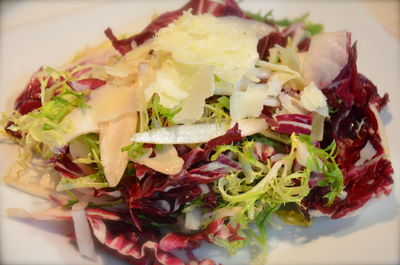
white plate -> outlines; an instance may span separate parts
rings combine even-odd
[[[362,211],[359,216],[338,220],[323,218],[316,219],[312,228],[287,227],[279,231],[270,227],[268,264],[400,264],[399,249],[399,153],[400,109],[396,103],[400,101],[399,78],[399,44],[387,34],[357,2],[341,1],[252,1],[246,0],[240,5],[245,9],[253,11],[274,9],[276,17],[293,17],[309,11],[313,21],[324,23],[326,31],[347,29],[353,33],[353,40],[358,40],[359,70],[371,79],[378,87],[381,93],[389,92],[391,101],[382,114],[388,132],[395,172],[395,188],[390,196],[374,203]],[[1,52],[0,87],[1,111],[11,109],[15,96],[22,90],[30,75],[42,65],[58,66],[70,59],[75,53],[86,45],[93,45],[104,39],[103,30],[108,27],[113,28],[116,34],[135,32],[147,25],[153,12],[161,13],[181,6],[183,1],[48,1],[25,1],[27,2],[9,3],[1,8]],[[1,247],[0,264],[125,264],[102,252],[96,263],[80,257],[75,246],[69,243],[68,239],[62,236],[63,229],[59,226],[48,223],[35,223],[7,218],[5,214],[5,208],[16,207],[32,210],[46,207],[43,201],[1,184],[0,188],[1,236]],[[248,264],[248,250],[242,251],[228,261],[228,256],[218,248],[201,249],[197,253],[225,264]],[[0,171],[3,175],[17,156],[16,147],[2,143],[0,154]]]

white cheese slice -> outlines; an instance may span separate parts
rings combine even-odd
[[[276,113],[277,115],[282,114],[307,114],[307,110],[303,107],[301,101],[283,92],[282,91],[279,95],[279,99],[283,108],[281,109],[283,110],[278,110]]]
[[[333,79],[337,76],[346,64],[348,60],[348,56],[347,47],[349,39],[349,32],[342,30],[344,31],[330,32],[314,35],[311,39],[310,47],[304,59],[302,67],[302,72],[304,76],[309,82],[313,80],[320,89],[331,83]]]
[[[215,82],[215,87],[214,94],[217,95],[231,95],[233,90],[233,85],[222,80],[219,80]]]
[[[267,88],[266,95],[274,97],[277,97],[281,91],[282,87],[281,83],[279,79],[273,76],[268,80],[267,84]]]
[[[179,105],[183,99],[188,96],[187,78],[191,78],[180,73],[179,65],[171,59],[165,61],[160,69],[156,71],[155,76],[154,82],[149,85],[144,91],[145,97],[146,102],[149,102],[152,98],[154,94],[158,94],[160,101],[161,105],[167,108],[173,108]],[[191,72],[190,70],[187,72]]]
[[[172,109],[181,109],[174,117],[174,123],[191,123],[195,122],[201,118],[204,111],[205,100],[214,94],[215,85],[213,71],[214,68],[206,65],[187,65],[178,63],[168,57],[164,62],[161,68],[155,71],[155,78],[154,82],[149,84],[144,90],[145,99],[148,103],[152,98],[154,94],[158,95],[162,106]]]
[[[202,117],[204,111],[204,107],[206,98],[210,97],[214,94],[215,82],[214,83],[213,67],[205,66],[197,67],[196,72],[192,74],[188,86],[188,95],[182,102],[180,106],[182,110],[173,117],[174,123],[181,123],[194,122],[198,120]]]
[[[140,106],[138,98],[140,94],[137,90],[135,86],[119,86],[119,87],[109,84],[108,84],[90,93],[89,106],[88,108],[77,108],[73,110],[63,119],[63,123],[66,128],[70,128],[63,138],[64,142],[55,148],[62,147],[78,136],[89,133],[95,133],[99,132],[100,128],[98,123],[114,119],[126,113],[138,111],[138,106]]]
[[[138,68],[140,63],[146,62],[150,60],[151,56],[149,54],[153,47],[151,42],[149,42],[144,44],[137,47],[123,56],[115,65],[111,66],[106,66],[104,67],[107,74],[120,78],[124,78],[130,75],[138,72]]]
[[[305,87],[301,93],[300,97],[300,101],[305,109],[312,112],[316,112],[325,117],[328,117],[329,115],[327,100],[325,96],[322,92],[314,83],[315,82],[311,82],[310,84]]]
[[[150,158],[151,157],[140,157],[131,160],[136,163],[142,164],[159,172],[169,175],[174,175],[179,173],[182,169],[183,163],[184,165],[184,160],[180,157],[179,157],[177,152],[174,146],[168,144],[163,146],[162,150],[155,150],[155,156]]]
[[[62,123],[65,123],[69,125],[69,131],[64,136],[64,143],[57,147],[61,147],[65,145],[75,138],[83,134],[91,133],[95,133],[99,131],[98,123],[94,120],[91,108],[86,108],[82,109],[80,108],[76,108],[69,113],[63,120]]]
[[[299,72],[291,69],[287,65],[277,64],[272,63],[260,60],[257,61],[257,66],[258,66],[273,72],[270,78],[272,80],[279,80],[281,86],[288,82],[289,81],[297,78],[301,78],[301,76]]]
[[[277,52],[281,62],[281,64],[288,66],[291,69],[295,71],[299,72],[301,68],[301,63],[300,58],[298,54],[299,54],[294,48],[287,46],[289,47],[284,47],[277,45],[275,45],[274,49],[277,49]]]
[[[265,131],[268,127],[268,126],[264,119],[262,118],[249,118],[247,119],[243,119],[238,121],[238,125],[240,130],[243,137],[248,136]],[[231,127],[235,126],[235,122],[231,122]]]
[[[268,96],[264,101],[264,105],[266,106],[275,107],[279,107],[281,105],[279,100],[277,99],[279,98],[273,97]]]
[[[76,138],[69,142],[69,150],[71,157],[72,161],[82,158],[87,158],[91,151],[89,144],[87,144],[84,140],[83,142],[80,138]],[[83,171],[86,175],[94,174],[97,171],[89,165],[88,164],[80,163],[76,163]]]
[[[261,113],[263,108],[264,102],[268,97],[266,85],[264,84],[259,85],[255,84],[251,84],[247,87],[247,91],[243,91],[237,90],[232,93],[230,100],[230,114],[233,120],[237,120],[242,119],[249,117],[258,117]]]
[[[136,95],[137,91],[135,86],[116,86],[111,84],[107,84],[97,89],[90,94],[90,100],[87,104],[90,106],[93,119],[97,122],[112,120],[125,113],[137,111],[138,110],[138,106],[137,102],[138,100]]]
[[[267,24],[239,18],[228,17],[224,18],[217,18],[209,14],[193,16],[190,12],[185,12],[182,16],[172,23],[158,32],[155,41],[156,50],[162,50],[170,52],[175,61],[185,64],[207,65],[215,67],[215,74],[221,79],[229,83],[234,84],[238,82],[245,74],[250,73],[259,57],[257,50],[258,40],[274,29]]]
[[[130,136],[135,133],[137,124],[137,113],[127,113],[111,121],[101,123],[100,138],[100,154],[105,176],[110,187],[115,187],[119,182],[125,170],[128,161],[127,152],[122,152],[121,149],[131,143]]]

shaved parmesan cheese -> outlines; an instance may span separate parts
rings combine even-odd
[[[137,47],[123,56],[122,59],[112,66],[105,66],[106,73],[113,76],[121,78],[125,78],[129,75],[137,73],[139,64],[150,60],[151,58],[149,55],[153,47],[151,42],[144,44]]]
[[[304,108],[308,110],[309,111],[316,112],[325,117],[329,117],[328,109],[327,100],[325,96],[319,88],[317,88],[313,81],[308,86],[304,87],[303,91],[302,91],[300,96],[300,100]]]
[[[179,105],[181,101],[188,96],[188,87],[184,83],[186,76],[185,76],[179,72],[179,65],[174,62],[174,61],[169,59],[163,64],[162,68],[156,71],[156,78],[154,82],[148,87],[144,90],[146,102],[149,102],[154,94],[157,93],[160,98],[160,104],[167,108],[173,108]]]
[[[122,152],[121,149],[131,143],[129,137],[136,131],[137,119],[137,113],[126,113],[118,118],[101,124],[100,137],[100,154],[105,176],[110,187],[115,187],[119,182],[125,170],[128,161],[127,152]]]
[[[214,82],[213,67],[206,66],[202,66],[197,68],[196,73],[191,75],[191,78],[188,91],[189,95],[182,101],[181,107],[181,111],[175,115],[173,119],[175,123],[179,123],[194,122],[198,120],[202,117],[204,110],[205,100],[214,94],[215,83]]]
[[[298,72],[300,71],[300,58],[298,54],[299,53],[295,51],[293,47],[284,47],[277,45],[272,49],[277,49],[277,53],[279,57],[281,64],[288,66],[291,69]]]
[[[61,147],[68,143],[75,138],[83,134],[90,133],[95,133],[99,131],[98,123],[94,120],[91,108],[86,108],[84,109],[80,108],[76,108],[69,113],[64,119],[61,123],[69,123],[70,130],[64,136],[64,143],[58,147]]]
[[[249,119],[245,119],[238,121],[239,128],[243,137],[248,136],[265,131],[268,127],[268,126],[264,119],[260,118],[247,118]],[[233,121],[230,126],[232,127],[235,125]]]
[[[321,89],[331,83],[333,79],[337,77],[340,72],[346,64],[348,60],[348,56],[347,47],[349,39],[349,33],[346,31],[339,31],[337,32],[329,32],[315,35],[312,37],[309,49],[303,63],[302,70],[304,76],[309,82],[312,81]]]
[[[266,106],[275,107],[279,107],[281,105],[279,100],[275,97],[269,97],[269,96],[265,99],[263,104]]]
[[[301,76],[297,73],[295,74],[284,72],[276,72],[272,74],[271,79],[274,79],[279,80],[280,84],[283,85],[296,78],[298,78]]]
[[[91,151],[89,145],[84,142],[79,140],[79,139],[80,138],[72,140],[69,144],[69,150],[72,160],[74,160],[80,158],[87,157],[88,155]]]
[[[177,174],[181,171],[184,161],[180,156],[179,158],[177,151],[173,145],[164,145],[162,150],[155,150],[155,157],[142,157],[136,158],[131,160],[136,163],[142,164],[159,172],[169,175],[173,175]]]
[[[300,73],[296,71],[289,68],[288,66],[280,64],[276,64],[260,60],[257,60],[256,65],[276,72],[282,72],[289,73],[295,75],[299,77],[300,75]]]
[[[160,69],[156,71],[156,75],[155,82],[151,83],[144,91],[145,99],[148,103],[155,93],[159,95],[161,105],[168,108],[180,108],[181,110],[174,118],[174,122],[179,123],[186,123],[194,122],[200,119],[204,111],[205,99],[213,95],[215,86],[214,82],[213,67],[207,66],[197,66],[180,64],[175,62],[170,58],[165,61]]]
[[[209,14],[198,15],[194,16],[189,12],[184,12],[182,16],[175,21],[164,28],[160,29],[156,36],[155,43],[156,50],[162,50],[170,52],[174,60],[180,63],[186,64],[207,65],[215,67],[215,74],[221,79],[232,84],[237,83],[244,75],[252,70],[259,57],[257,50],[258,40],[274,29],[267,24],[233,17],[219,18]]]
[[[272,63],[260,60],[257,61],[257,66],[267,69],[271,71],[272,71],[271,80],[279,80],[281,86],[283,85],[289,81],[297,78],[301,78],[301,76],[299,72],[291,69],[287,65],[277,64]]]
[[[307,110],[303,108],[302,103],[297,99],[285,93],[281,92],[279,95],[279,99],[282,105],[283,109],[276,112],[277,115],[284,114],[307,114]]]
[[[134,86],[116,86],[108,84],[94,91],[90,94],[91,98],[88,102],[89,108],[81,109],[83,108],[77,108],[71,111],[64,119],[62,123],[69,127],[69,131],[65,134],[63,143],[57,147],[61,147],[68,143],[75,138],[81,135],[89,133],[95,133],[99,132],[100,128],[98,123],[111,120],[116,118],[123,114],[137,111],[141,103],[138,98],[140,94],[136,90]]]
[[[222,80],[216,80],[215,83],[215,87],[214,94],[217,95],[231,95],[233,90],[233,85]]]
[[[214,94],[217,95],[228,95],[230,96],[234,90],[242,90],[240,91],[246,90],[247,86],[250,84],[255,84],[249,78],[245,77],[244,77],[238,82],[234,84],[227,83],[226,81],[220,80],[220,79],[216,77],[215,86],[215,90]]]
[[[91,113],[93,118],[96,122],[108,121],[114,119],[123,114],[136,111],[138,110],[138,106],[137,102],[138,100],[136,96],[136,88],[133,86],[115,86],[111,84],[108,84],[94,91],[90,95],[91,99],[88,103],[91,109]]]
[[[278,96],[281,91],[282,87],[280,82],[278,78],[271,77],[267,84],[267,88],[266,95],[271,96]]]
[[[323,116],[316,112],[312,114],[312,127],[310,136],[312,141],[321,141],[323,140],[324,130],[324,122],[326,117]]]
[[[268,97],[266,88],[265,84],[258,85],[254,84],[248,86],[246,91],[241,91],[237,90],[233,92],[230,101],[230,114],[233,120],[237,120],[249,117],[258,117],[261,113],[263,108],[264,102]]]
[[[80,158],[87,158],[89,154],[91,151],[90,146],[79,138],[75,138],[75,139],[69,142],[69,150],[71,157],[73,161]],[[96,171],[94,168],[87,164],[81,163],[77,163],[75,162],[83,171],[86,175],[90,175],[96,173]]]

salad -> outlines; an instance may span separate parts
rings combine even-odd
[[[104,32],[110,41],[84,51],[61,68],[42,67],[35,73],[15,103],[15,110],[2,116],[4,134],[21,145],[21,158],[4,178],[5,183],[38,196],[49,198],[53,205],[49,210],[31,213],[21,209],[8,209],[9,216],[45,220],[67,220],[75,228],[71,236],[76,242],[82,255],[95,258],[95,243],[134,264],[213,264],[217,261],[195,256],[192,252],[204,242],[223,246],[232,256],[239,249],[256,242],[263,248],[258,259],[265,260],[267,241],[266,228],[272,215],[277,215],[285,221],[299,225],[311,225],[313,216],[326,215],[334,219],[350,215],[371,199],[390,192],[393,179],[388,147],[379,113],[388,101],[388,95],[380,96],[372,82],[358,72],[356,62],[357,52],[350,33],[345,31],[322,33],[322,25],[312,23],[304,16],[291,20],[274,20],[271,14],[262,15],[243,12],[234,1],[190,1],[180,9],[160,15],[139,34],[118,39],[110,28]]]

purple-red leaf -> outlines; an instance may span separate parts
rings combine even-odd
[[[335,139],[339,151],[336,157],[336,161],[344,175],[344,190],[347,195],[343,198],[337,198],[331,206],[327,207],[325,195],[329,192],[329,187],[314,187],[309,194],[303,201],[303,205],[310,209],[316,209],[335,218],[339,218],[361,207],[369,200],[382,194],[388,195],[391,191],[393,168],[386,154],[381,130],[376,113],[388,102],[388,95],[379,96],[376,86],[364,76],[358,73],[356,63],[357,53],[355,44],[348,48],[348,62],[331,84],[322,89],[328,100],[329,105],[333,108],[337,108],[337,112],[331,113],[330,119],[325,123],[324,136],[322,146],[326,146]],[[364,161],[360,160],[362,151],[368,144],[373,151]]]
[[[106,81],[101,80],[96,78],[86,78],[88,79],[83,79],[75,81],[68,82],[68,85],[74,90],[80,92],[80,91],[89,90],[94,90],[106,84]]]
[[[232,142],[241,140],[242,138],[238,123],[236,123],[234,127],[233,127],[229,130],[223,135],[215,138],[207,142],[204,148],[204,152],[205,150],[207,157],[213,149],[220,145],[231,144]]]

